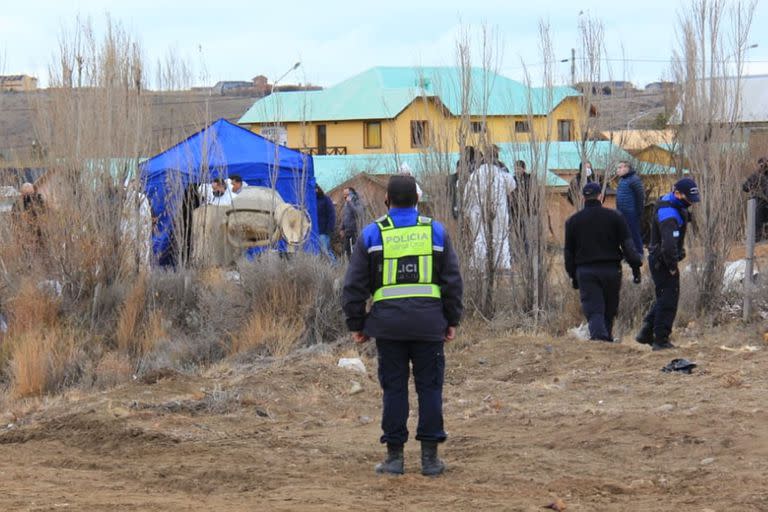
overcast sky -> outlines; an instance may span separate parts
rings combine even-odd
[[[549,21],[556,58],[570,58],[570,48],[578,45],[579,16],[591,16],[604,22],[611,79],[631,81],[639,85],[669,77],[668,60],[676,46],[677,15],[689,2],[674,0],[644,0],[630,3],[619,0],[548,0],[530,1],[494,0],[390,0],[381,2],[334,0],[262,0],[139,0],[106,2],[93,0],[4,0],[0,13],[0,73],[5,74],[33,74],[47,84],[47,72],[63,27],[72,28],[77,15],[91,17],[97,29],[104,26],[107,12],[141,42],[147,58],[153,63],[173,49],[193,66],[196,84],[212,84],[219,80],[248,80],[260,73],[276,80],[298,60],[303,64],[285,78],[282,83],[310,82],[327,86],[375,65],[421,66],[454,64],[457,35],[468,29],[477,42],[479,27],[485,24],[498,34],[497,51],[500,71],[511,78],[522,79],[521,61],[526,63],[535,82],[541,74],[538,27],[540,19]],[[750,42],[760,45],[747,53],[749,74],[768,72],[768,0],[761,0],[756,10]],[[556,63],[557,82],[566,83],[570,72],[570,63]]]

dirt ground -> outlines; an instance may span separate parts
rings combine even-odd
[[[380,395],[370,348],[363,353],[368,376],[335,366],[339,357],[358,354],[351,344],[312,352],[279,361],[258,361],[238,366],[220,365],[196,376],[162,372],[103,393],[70,392],[61,397],[15,404],[6,414],[0,433],[0,510],[48,511],[345,510],[506,510],[535,511],[560,497],[569,511],[768,510],[768,410],[766,406],[768,350],[759,327],[727,327],[700,333],[695,327],[676,334],[679,350],[656,354],[628,339],[613,345],[564,338],[530,337],[512,334],[482,337],[470,331],[449,347],[444,410],[449,439],[441,451],[449,469],[441,478],[420,476],[417,442],[406,445],[406,476],[378,477],[372,470],[384,451],[379,443]],[[700,365],[691,375],[661,373],[660,369],[674,357],[687,357]]]

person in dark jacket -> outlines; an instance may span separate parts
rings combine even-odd
[[[758,170],[749,176],[742,186],[742,190],[748,193],[750,199],[757,199],[757,207],[755,219],[756,229],[756,241],[762,240],[764,236],[764,226],[768,219],[768,159],[763,157],[758,160]]]
[[[432,476],[442,473],[445,466],[437,455],[437,444],[446,440],[442,410],[442,393],[445,369],[444,342],[453,340],[463,312],[463,285],[457,257],[447,232],[441,223],[419,215],[415,208],[417,201],[416,183],[412,177],[397,175],[390,178],[386,196],[389,213],[365,228],[352,254],[343,287],[342,305],[348,327],[355,342],[360,343],[375,337],[378,354],[378,374],[383,393],[382,435],[380,441],[387,444],[387,458],[375,468],[379,474],[402,474],[404,470],[403,447],[408,438],[407,421],[409,414],[408,387],[410,362],[412,366],[419,407],[419,414],[416,439],[421,441],[422,474]],[[365,307],[372,296],[373,301],[369,313]]]
[[[355,189],[351,187],[343,189],[344,203],[341,214],[342,214],[340,233],[343,243],[345,255],[349,258],[357,240],[359,234],[363,216],[363,205]]]
[[[472,146],[466,146],[459,159],[456,165],[456,172],[450,175],[449,182],[449,194],[451,199],[452,211],[452,215],[454,219],[459,219],[460,199],[459,195],[460,177],[461,175],[465,176],[464,180],[477,168],[476,157],[476,149]]]
[[[13,205],[11,213],[23,229],[30,234],[29,242],[34,249],[38,252],[42,250],[44,244],[43,235],[41,227],[42,217],[46,211],[46,205],[42,195],[38,192],[34,184],[25,181],[20,188],[21,196],[19,200]]]
[[[630,230],[635,246],[637,252],[642,256],[643,254],[643,244],[641,232],[641,220],[645,204],[645,194],[643,184],[641,179],[628,161],[620,161],[617,167],[617,173],[619,180],[616,192],[616,209],[624,215]]]
[[[639,343],[651,345],[654,351],[675,348],[669,340],[678,306],[680,281],[678,263],[685,258],[684,245],[687,227],[690,217],[688,209],[691,205],[700,201],[699,189],[693,179],[683,178],[674,185],[673,191],[661,197],[655,207],[649,247],[649,264],[655,287],[655,301],[645,318],[641,329],[636,338]]]
[[[319,239],[322,252],[326,255],[332,263],[336,263],[336,258],[331,246],[331,238],[335,232],[336,216],[336,212],[334,204],[330,197],[326,195],[320,186],[316,185],[315,189],[317,202],[317,214]]]
[[[635,283],[639,283],[641,278],[640,269],[643,260],[635,250],[626,221],[621,214],[614,210],[602,207],[603,196],[600,185],[596,183],[587,183],[582,192],[585,204],[583,209],[570,217],[565,223],[565,245],[564,256],[566,272],[571,279],[574,288],[579,290],[582,308],[589,325],[590,340],[613,342],[612,328],[618,309],[621,284],[621,259],[625,259],[631,266]]]

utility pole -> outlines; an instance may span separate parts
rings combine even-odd
[[[751,320],[752,312],[752,285],[756,232],[756,219],[757,199],[751,197],[747,204],[747,229],[746,252],[746,265],[744,279],[743,321],[746,323]]]
[[[576,75],[575,54],[575,48],[571,48],[571,85],[574,85],[576,82]]]

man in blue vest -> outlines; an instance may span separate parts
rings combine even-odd
[[[649,264],[655,287],[655,301],[645,318],[641,329],[636,338],[637,342],[650,345],[654,351],[676,348],[669,340],[678,306],[680,281],[678,263],[686,257],[684,247],[686,231],[690,216],[687,208],[700,201],[699,188],[691,178],[683,178],[674,185],[673,191],[661,197],[656,204],[649,247]]]
[[[378,374],[383,393],[382,434],[380,441],[387,444],[387,457],[375,469],[378,474],[402,474],[404,470],[403,447],[408,438],[407,420],[409,415],[408,385],[411,363],[418,397],[419,414],[416,437],[421,443],[421,473],[432,477],[442,473],[446,465],[438,458],[437,445],[446,439],[442,410],[442,393],[445,369],[444,342],[453,340],[463,311],[462,297],[463,285],[457,258],[445,229],[440,223],[419,215],[416,209],[418,198],[415,179],[411,176],[397,175],[390,178],[385,200],[390,212],[364,229],[352,254],[345,280],[342,302],[347,324],[355,342],[360,343],[375,337],[378,354]],[[371,310],[366,313],[366,303],[373,297]]]

